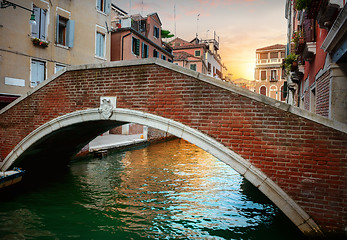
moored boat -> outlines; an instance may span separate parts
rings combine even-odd
[[[0,171],[0,189],[12,185],[21,181],[22,179],[22,177],[25,172],[26,171],[19,168],[13,168],[15,169],[3,172]]]

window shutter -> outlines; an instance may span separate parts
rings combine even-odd
[[[67,33],[66,38],[66,43],[67,43],[66,45],[71,48],[74,46],[74,37],[75,21],[73,20],[68,20],[67,25],[67,30],[66,28]]]
[[[111,4],[110,0],[105,0],[105,11],[103,11],[107,14],[111,13],[110,12]]]
[[[39,62],[38,65],[38,79],[37,84],[38,84],[44,81],[45,79],[45,63],[43,62]]]
[[[34,6],[33,9],[34,10],[35,20],[37,24],[32,25],[32,37],[35,38],[39,38],[39,34],[40,18],[40,8]]]
[[[39,23],[40,27],[40,39],[45,40],[46,40],[46,13],[47,15],[46,10],[42,9],[40,9],[40,25]]]
[[[101,0],[97,0],[97,10],[101,10]]]
[[[149,47],[147,45],[146,50],[146,58],[148,58],[149,54]]]
[[[97,31],[96,33],[96,53],[95,51],[96,56],[99,56],[100,54],[100,48],[99,44],[100,40],[99,41],[100,36],[98,35],[100,35]]]
[[[140,54],[140,40],[138,39],[135,40],[136,43],[135,54],[138,55]]]
[[[287,86],[287,81],[285,81],[283,86],[282,87],[283,92],[282,93],[282,100],[286,100],[284,99],[286,98],[288,93]]]
[[[99,34],[100,36],[100,57],[104,57],[105,55],[104,48],[105,40],[105,36],[103,34]]]
[[[57,15],[56,18],[56,43],[60,42],[59,41],[59,15]]]
[[[38,64],[36,61],[32,61],[31,64],[31,85],[29,86],[34,87],[37,85],[37,74],[38,76],[37,72]]]
[[[145,58],[145,45],[146,44],[142,43],[142,58]]]

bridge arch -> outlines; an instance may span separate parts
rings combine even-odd
[[[130,122],[148,126],[154,128],[167,132],[185,140],[195,145],[208,152],[231,167],[249,181],[265,195],[304,233],[316,233],[321,234],[321,230],[311,217],[288,195],[274,182],[268,177],[263,172],[239,155],[214,139],[199,131],[188,126],[173,120],[148,113],[135,110],[117,108],[113,110],[112,114],[109,119],[105,119],[98,108],[76,111],[56,118],[44,124],[36,129],[28,135],[15,147],[1,164],[0,168],[2,171],[6,170],[14,164],[25,152],[42,139],[47,138],[49,135],[62,129],[66,129],[75,125],[86,126],[95,126],[95,123],[103,123],[96,133],[90,133],[95,137],[99,134],[112,128]],[[86,143],[82,143],[79,147],[83,146]]]

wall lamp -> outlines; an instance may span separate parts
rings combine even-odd
[[[25,7],[19,5],[6,0],[2,0],[0,7],[1,8],[13,7],[15,9],[17,7],[18,7],[31,12],[31,16],[29,22],[31,25],[35,25],[36,24],[34,11]]]

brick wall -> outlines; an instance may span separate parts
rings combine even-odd
[[[41,125],[59,116],[79,110],[99,107],[100,96],[117,96],[117,107],[147,112],[177,121],[198,130],[222,143],[263,171],[303,208],[325,231],[342,231],[347,224],[347,192],[346,188],[347,150],[347,138],[346,134],[290,113],[180,73],[154,64],[148,65],[82,70],[67,72],[40,89],[2,114],[0,118],[0,155],[3,160],[17,144],[28,134]]]

